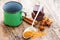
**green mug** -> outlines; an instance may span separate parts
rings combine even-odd
[[[26,13],[22,11],[22,4],[18,2],[12,1],[9,2],[5,3],[4,8],[3,6],[4,14],[4,24],[6,25],[15,27],[21,24],[23,20],[22,13],[24,13],[26,17]]]

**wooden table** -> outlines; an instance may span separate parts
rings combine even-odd
[[[24,39],[22,35],[23,35],[23,33],[24,29],[25,29],[30,26],[31,25],[29,25],[25,22],[24,22],[19,26],[14,28],[4,25],[3,21],[1,21],[0,24],[0,40],[34,40],[32,39]],[[48,34],[46,35],[45,36],[34,39],[35,40],[58,40],[58,37],[56,35],[50,28],[46,28],[45,32]]]
[[[4,3],[3,2],[5,1],[3,0],[4,1],[0,1],[0,40],[25,40],[22,35],[23,35],[23,33],[24,29],[25,29],[31,25],[28,25],[28,24],[24,22],[18,27],[12,28],[4,25],[3,20],[3,12],[2,7]],[[33,40],[59,40],[56,34],[56,32],[55,34],[51,28],[48,28],[44,31],[48,34],[46,36],[37,38]],[[57,18],[55,19],[58,19],[56,15],[57,14],[52,14],[55,13],[49,10],[51,9],[46,10],[48,9],[46,7],[45,10],[46,14],[44,14],[53,19],[53,17],[49,14],[51,14],[55,17]],[[32,40],[34,39],[30,39],[28,40]],[[6,1],[8,0],[5,0]],[[59,14],[58,13],[58,15],[59,15]],[[60,20],[59,19],[59,21],[60,21]],[[55,21],[54,20],[54,22],[55,22]]]
[[[22,36],[24,29],[23,23],[18,27],[13,28],[11,27],[5,26],[2,22],[0,25],[0,40],[24,40]]]
[[[24,39],[22,35],[23,35],[23,33],[24,29],[25,29],[31,25],[26,24],[28,23],[23,22],[20,26],[13,28],[9,27],[5,25],[4,25],[3,21],[4,22],[3,18],[3,14],[4,13],[0,14],[1,15],[0,20],[0,40],[34,40],[32,39]],[[45,36],[34,39],[35,40],[59,40],[55,32],[52,32],[54,31],[50,28],[46,28],[45,32],[48,34]],[[48,15],[49,16],[50,18],[50,15]],[[51,17],[52,17],[53,16],[51,16]]]

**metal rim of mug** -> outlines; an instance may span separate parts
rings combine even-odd
[[[22,8],[23,8],[22,4],[18,2],[14,1],[11,1],[7,2],[3,5],[5,5],[12,2],[16,3],[22,6]],[[3,9],[4,11],[4,6]]]

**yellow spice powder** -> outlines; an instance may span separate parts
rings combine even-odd
[[[31,37],[33,34],[33,32],[32,31],[28,31],[24,33],[24,37],[27,38]]]
[[[32,38],[36,38],[46,35],[46,33],[44,32],[38,32],[28,31],[24,33],[24,37],[27,38],[31,37]]]
[[[32,37],[33,39],[36,38],[46,35],[46,33],[44,32],[35,32]]]

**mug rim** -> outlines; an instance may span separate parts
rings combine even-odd
[[[22,6],[22,4],[18,2],[14,1],[11,1],[4,3],[7,4],[12,2],[17,3]]]
[[[23,5],[22,4],[16,1],[8,1],[10,2],[6,2],[3,7],[3,10],[6,11],[4,7],[6,5],[10,3],[15,3],[19,4],[22,8],[21,9],[22,11]],[[19,11],[19,10],[18,9],[18,11]],[[9,12],[9,11],[8,10],[8,12]]]

